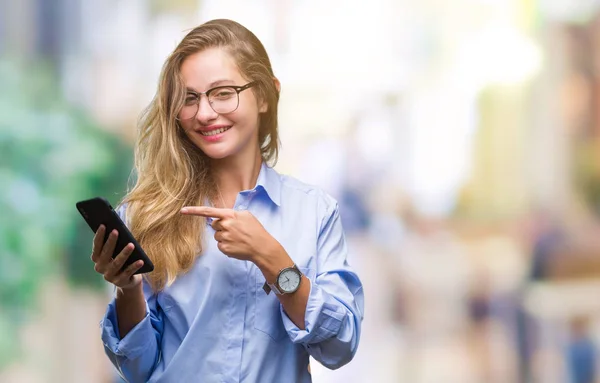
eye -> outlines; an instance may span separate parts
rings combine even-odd
[[[221,89],[215,90],[215,92],[211,93],[211,97],[218,99],[227,99],[233,97],[236,93],[234,89],[228,88],[223,88]]]
[[[198,99],[197,95],[193,94],[187,94],[185,100],[185,105],[191,105],[196,103]]]

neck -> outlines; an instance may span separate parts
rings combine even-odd
[[[239,192],[244,190],[248,190],[254,188],[256,184],[262,163],[262,158],[260,152],[256,152],[251,158],[231,158],[214,161],[211,164],[213,176],[220,193],[223,201],[219,200],[218,205],[225,204],[225,208],[232,208]]]

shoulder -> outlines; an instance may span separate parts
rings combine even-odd
[[[304,205],[314,205],[321,214],[329,215],[338,209],[338,203],[336,199],[320,187],[319,186],[306,183],[292,176],[288,175],[278,174],[281,182],[281,194],[283,199],[291,203],[296,203]]]

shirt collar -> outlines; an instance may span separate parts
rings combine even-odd
[[[255,189],[262,188],[266,193],[273,203],[280,207],[281,197],[281,180],[278,173],[274,169],[270,167],[264,162],[263,162],[260,170]]]

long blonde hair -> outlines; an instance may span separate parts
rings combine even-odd
[[[179,214],[180,209],[187,205],[200,205],[215,198],[215,184],[210,171],[208,159],[187,137],[175,118],[183,105],[185,97],[185,89],[180,70],[183,61],[191,55],[207,48],[220,47],[232,55],[242,75],[250,81],[256,81],[257,85],[251,88],[258,100],[265,100],[269,109],[260,115],[259,130],[259,143],[263,160],[272,164],[276,163],[279,146],[277,119],[277,110],[279,95],[270,61],[265,49],[257,37],[247,29],[234,21],[221,19],[207,22],[195,28],[188,33],[168,58],[163,66],[156,95],[140,118],[135,153],[136,183],[122,201],[127,204],[126,214],[130,229],[155,266],[154,272],[145,275],[155,292],[174,282],[177,276],[191,269],[196,259],[202,252],[202,243],[206,220]]]

